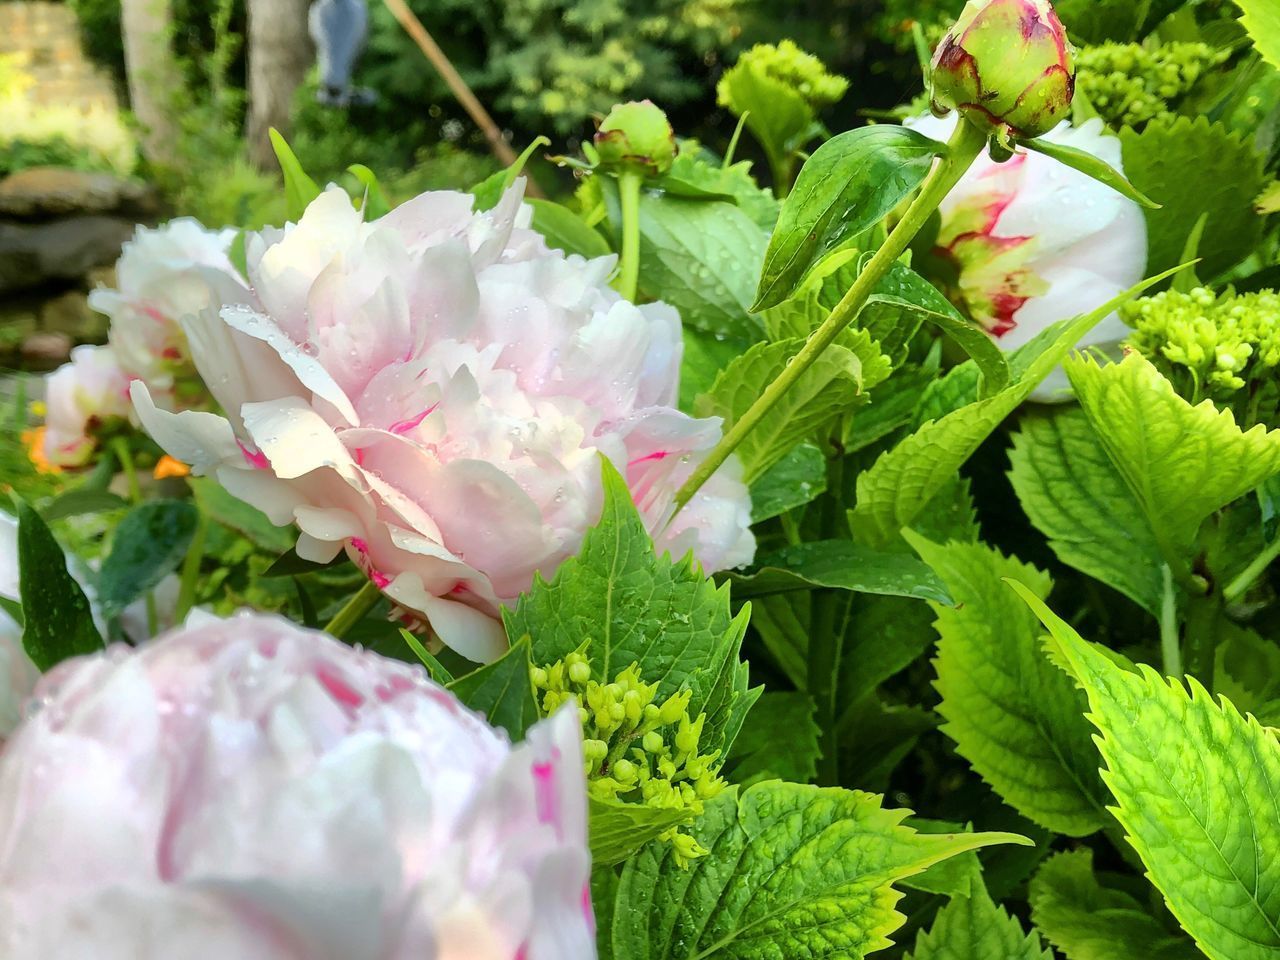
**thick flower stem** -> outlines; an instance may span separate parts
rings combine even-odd
[[[329,622],[324,629],[330,635],[340,639],[366,615],[377,603],[381,596],[381,589],[371,581],[367,581],[356,594],[351,597],[348,601]]]
[[[194,605],[200,570],[209,523],[208,518],[204,511],[199,509],[197,504],[198,513],[197,526],[182,568],[180,586],[175,614],[175,624],[182,624]]]
[[[1163,673],[1171,677],[1181,677],[1183,670],[1177,610],[1177,596],[1171,569],[1167,564],[1162,567],[1163,587],[1161,610],[1159,619]]]
[[[942,202],[986,147],[986,136],[970,123],[961,121],[957,126],[946,153],[936,165],[902,219],[824,322],[810,337],[804,346],[698,466],[676,496],[677,508],[683,507],[724,463],[742,441],[801,378],[818,358],[857,317],[880,282]]]
[[[625,171],[618,175],[618,182],[621,212],[621,233],[622,237],[619,274],[616,284],[617,291],[628,300],[635,301],[639,272],[640,237],[639,208],[643,177],[639,172]]]

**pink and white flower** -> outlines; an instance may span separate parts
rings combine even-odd
[[[31,715],[0,754],[0,954],[12,960],[91,956],[99,960],[215,960],[585,960],[594,956],[581,730],[574,708],[536,725],[517,747],[415,667],[362,652],[274,617],[244,614],[185,628],[136,649],[123,646],[61,664],[39,682]]]
[[[1006,351],[1021,347],[1051,324],[1095,309],[1143,279],[1147,260],[1147,225],[1140,206],[1117,192],[1043,154],[1024,151],[1001,165],[985,156],[979,159],[941,205],[942,225],[936,252],[956,267],[958,279],[951,295]],[[1045,140],[1084,150],[1122,171],[1121,142],[1096,118],[1076,128],[1065,122],[1044,136]],[[1096,326],[1078,345],[1117,348],[1131,331],[1114,313]],[[947,140],[957,121],[954,115],[943,120],[929,116],[908,120],[907,125],[933,138]],[[1065,373],[1057,369],[1034,393],[1032,399],[1048,402],[1070,399]]]
[[[549,576],[577,548],[601,509],[600,455],[620,468],[660,549],[695,554],[709,572],[746,563],[753,557],[749,496],[733,461],[672,522],[674,492],[720,436],[719,421],[694,419],[674,409],[681,352],[680,317],[666,304],[633,305],[607,286],[614,258],[587,260],[552,250],[528,225],[519,182],[492,212],[473,213],[471,196],[454,192],[427,193],[373,222],[365,222],[343,191],[331,187],[310,205],[298,224],[248,237],[246,262],[256,305],[231,304],[186,322],[194,360],[227,416],[160,411],[142,384],[132,393],[143,424],[168,452],[266,512],[275,523],[299,525],[298,554],[322,562],[345,549],[409,618],[427,624],[438,639],[474,660],[493,660],[507,645],[497,614],[531,584],[535,570]]]
[[[96,446],[95,431],[113,419],[127,419],[132,413],[128,376],[120,366],[112,348],[97,346],[82,346],[72,349],[70,361],[46,378],[44,454],[50,464],[59,467],[83,466],[91,457]]]

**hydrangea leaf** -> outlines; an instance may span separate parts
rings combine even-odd
[[[752,709],[721,772],[724,777],[745,787],[759,781],[772,779],[804,783],[814,778],[819,752],[819,729],[814,720],[815,706],[808,694],[798,691],[765,692]]]
[[[1236,264],[1253,251],[1261,235],[1262,222],[1253,209],[1253,202],[1266,184],[1261,159],[1247,138],[1201,116],[1152,120],[1140,133],[1128,127],[1121,132],[1125,173],[1134,186],[1163,207],[1144,211],[1148,227],[1148,272],[1162,271],[1179,263],[1186,244],[1188,229],[1207,213],[1208,218],[1200,246],[1202,261],[1196,268],[1202,277],[1211,278]]]
[[[588,795],[589,839],[593,866],[618,865],[660,835],[693,819],[694,813],[691,807],[665,808]]]
[[[911,889],[948,897],[968,897],[983,889],[983,868],[976,852],[971,851],[937,863],[922,873],[902,880],[902,885]],[[913,817],[907,821],[907,825],[923,833],[959,833],[972,831],[971,825]]]
[[[802,442],[756,479],[751,488],[752,512],[753,522],[758,523],[809,503],[827,490],[827,462],[821,451],[812,444]]]
[[[908,597],[931,600],[946,604],[951,601],[945,586],[928,566],[909,554],[877,551],[843,540],[827,540],[797,544],[763,557],[748,574],[730,575],[736,597],[740,599],[782,592],[820,588],[831,588],[878,595]]]
[[[858,403],[869,377],[874,381],[888,373],[887,367],[876,344],[863,331],[845,345],[835,344],[828,348],[743,440],[737,451],[749,485],[819,428]],[[772,382],[804,344],[799,338],[759,343],[733,361],[717,379],[710,391],[694,405],[697,416],[722,416],[726,431],[754,404],[763,385]]]
[[[530,645],[527,638],[522,637],[500,658],[452,681],[448,687],[466,706],[484,715],[492,725],[504,728],[514,743],[523,740],[526,730],[538,720],[538,711],[530,675]]]
[[[1236,0],[1237,4],[1244,12],[1242,22],[1260,55],[1274,67],[1280,68],[1280,7],[1275,4],[1274,0]]]
[[[1052,953],[1044,948],[1037,933],[1025,931],[1020,922],[992,900],[984,888],[980,887],[969,896],[955,897],[939,911],[930,929],[919,934],[908,960],[1052,960]]]
[[[1209,399],[1194,407],[1175,393],[1172,386],[1147,359],[1135,353],[1116,364],[1099,364],[1092,358],[1075,358],[1065,365],[1078,398],[1101,444],[1133,494],[1167,560],[1188,555],[1203,519],[1249,492],[1280,471],[1280,431],[1267,432],[1261,425],[1242,433],[1229,411],[1219,411]]]
[[[769,156],[781,158],[803,146],[821,130],[814,110],[795,88],[769,76],[759,69],[753,69],[751,63],[741,61],[725,72],[717,88],[719,97],[737,117],[745,116],[745,124]]]
[[[1203,956],[1187,938],[1172,933],[1134,898],[1123,892],[1103,887],[1094,874],[1091,849],[1082,848],[1058,854],[1045,861],[1031,882],[1029,894],[1034,925],[1067,960],[1196,960]]]
[[[119,616],[129,604],[156,586],[182,562],[192,542],[198,523],[198,512],[191,503],[173,500],[154,500],[135,506],[122,520],[114,533],[110,552],[102,564],[98,580],[98,598],[104,615],[108,618]]]
[[[607,460],[603,461],[604,501],[600,520],[587,534],[578,555],[564,562],[550,582],[538,576],[530,590],[503,617],[509,637],[531,637],[531,660],[539,666],[561,660],[587,642],[593,677],[606,683],[635,662],[645,682],[658,684],[658,700],[687,688],[691,690],[690,715],[708,714],[701,742],[708,751],[727,748],[760,691],[748,689],[748,667],[738,657],[750,613],[749,606],[735,617],[730,608],[728,585],[718,587],[704,577],[691,556],[676,562],[655,554],[653,542],[634,505],[624,480]]]
[[[1084,716],[1085,698],[1042,653],[1039,622],[1000,581],[1008,576],[1029,584],[1036,596],[1047,596],[1051,586],[1048,576],[981,544],[949,544],[943,547],[908,533],[912,545],[945,582],[956,602],[955,607],[933,604],[938,634],[935,685],[942,699],[937,709],[947,722],[941,728],[956,744],[956,749],[1008,804],[1042,827],[1075,837],[1091,834],[1106,824],[1105,795],[1089,725]]]
[[[894,884],[952,856],[996,843],[1025,841],[1010,834],[921,834],[902,824],[909,811],[882,809],[880,797],[865,793],[769,781],[742,791],[729,790],[710,803],[692,833],[709,853],[681,869],[666,845],[651,844],[626,864],[618,888],[610,939],[614,960],[758,960],[859,958],[890,945],[889,935],[906,919],[894,909],[901,896]]]
[[[1078,408],[1064,408],[1045,413],[1033,413],[1023,419],[1010,452],[1010,478],[1025,513],[1048,540],[1060,561],[1118,590],[1155,615],[1159,615],[1162,587],[1160,551],[1130,490],[1106,454],[1085,415]]]
[[[1085,641],[1025,586],[1010,582],[1050,631],[1049,649],[1057,662],[1072,674],[1088,696],[1089,718],[1101,734],[1094,739],[1105,765],[1104,779],[1116,802],[1111,809],[1175,917],[1210,960],[1273,960],[1280,952],[1280,859],[1273,855],[1280,846],[1280,748],[1273,733],[1223,699],[1218,702],[1193,678],[1189,688],[1144,666],[1133,672],[1121,668],[1106,651]]]
[[[759,186],[751,174],[752,162],[744,160],[725,167],[720,160],[705,152],[685,151],[676,156],[666,179],[678,179],[687,185],[729,198],[766,232],[772,231],[780,210],[780,204],[772,192]]]

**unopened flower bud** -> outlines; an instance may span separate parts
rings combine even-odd
[[[992,135],[1007,149],[1013,138],[1034,138],[1048,132],[1069,115],[1075,84],[1074,53],[1050,0],[970,0],[937,49],[933,63],[933,98],[936,109],[956,109],[968,120]]]
[[[617,173],[632,172],[651,177],[661,175],[669,170],[677,152],[674,133],[664,112],[649,100],[616,105],[599,127],[593,140],[601,166],[613,169]]]

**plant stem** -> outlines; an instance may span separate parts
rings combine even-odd
[[[1159,617],[1163,671],[1167,677],[1182,677],[1183,670],[1178,628],[1176,595],[1171,568],[1167,564],[1162,566],[1163,588],[1161,611]]]
[[[1217,594],[1191,598],[1188,602],[1184,634],[1184,659],[1186,672],[1197,679],[1211,694],[1214,689],[1214,677],[1216,665],[1216,653],[1221,625],[1220,619],[1224,612],[1223,598]]]
[[[324,628],[325,632],[340,639],[376,605],[381,596],[381,589],[371,581],[367,581],[357,593],[353,595]]]
[[[208,519],[203,510],[199,510],[197,505],[198,513],[197,525],[188,553],[183,562],[180,585],[175,615],[175,624],[181,625],[194,605],[196,591],[208,528]]]
[[[642,185],[642,174],[631,171],[623,171],[618,178],[618,182],[621,210],[621,231],[622,237],[619,274],[616,284],[617,291],[627,300],[635,301],[638,282],[640,242],[639,208]]]
[[[1280,537],[1266,548],[1250,563],[1248,567],[1227,585],[1223,592],[1223,599],[1229,603],[1233,602],[1243,595],[1280,555]]]
[[[131,502],[136,505],[142,502],[142,491],[134,461],[126,439],[122,436],[116,436],[111,443],[112,449],[126,477]],[[144,601],[146,613],[148,637],[154,637],[158,631],[158,613],[153,591],[146,591]]]
[[[857,317],[881,280],[906,249],[943,200],[972,165],[986,145],[985,135],[970,123],[961,120],[949,144],[949,150],[935,166],[902,219],[824,322],[810,337],[804,346],[698,466],[676,496],[677,509],[688,503],[706,481],[720,468],[742,441],[808,370],[817,359]]]

